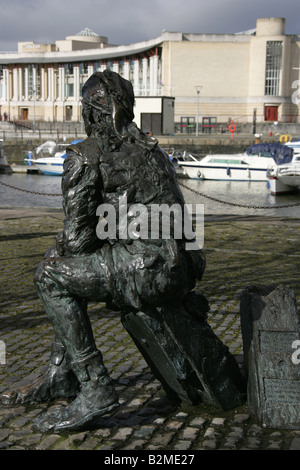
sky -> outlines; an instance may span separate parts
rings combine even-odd
[[[160,36],[163,29],[171,32],[231,34],[255,28],[257,18],[272,17],[281,17],[286,19],[286,34],[300,34],[299,9],[299,0],[155,0],[0,0],[0,51],[17,51],[17,42],[32,41],[36,43],[53,43],[88,28],[100,35],[108,37],[109,44],[124,45],[151,39]]]

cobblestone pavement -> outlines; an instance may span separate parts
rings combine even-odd
[[[27,450],[88,450],[125,451],[142,450],[151,451],[170,450],[180,452],[202,450],[232,450],[239,449],[300,450],[300,430],[265,429],[249,412],[246,405],[234,410],[224,412],[202,404],[195,406],[175,403],[169,400],[121,324],[118,312],[109,311],[104,304],[90,304],[89,309],[97,343],[103,354],[105,362],[115,382],[121,405],[113,415],[101,418],[97,429],[65,435],[36,433],[32,428],[32,419],[54,403],[31,406],[0,407],[0,450],[22,449]],[[242,289],[251,284],[285,283],[294,289],[299,300],[300,220],[229,217],[210,218],[206,220],[204,249],[207,259],[207,268],[200,288],[210,302],[209,322],[216,333],[241,363],[243,359],[239,314],[239,300]],[[1,311],[0,340],[5,343],[6,363],[0,365],[0,392],[28,383],[41,375],[47,366],[53,334],[51,326],[44,312],[33,285],[33,276],[37,266],[62,225],[62,212],[54,210],[24,210],[0,209]]]

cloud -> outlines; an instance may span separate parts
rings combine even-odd
[[[117,44],[128,44],[153,38],[160,35],[162,30],[196,33],[232,33],[255,28],[257,18],[275,16],[286,18],[286,30],[287,34],[300,33],[298,23],[298,0],[286,0],[282,2],[274,2],[274,0],[208,0],[163,0],[100,0],[0,0],[1,13],[0,20],[0,50],[17,50],[17,42],[28,41],[53,43],[57,40],[76,33],[87,27],[99,34],[108,37],[110,43]]]

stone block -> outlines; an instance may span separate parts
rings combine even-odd
[[[247,395],[249,409],[261,422],[265,427],[288,429],[300,429],[300,364],[295,361],[295,346],[300,338],[300,322],[297,310],[295,294],[289,287],[283,286],[253,286],[246,289],[242,292],[240,310],[246,374],[248,378],[247,383]]]

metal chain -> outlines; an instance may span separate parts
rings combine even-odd
[[[225,201],[207,195],[203,193],[191,188],[183,183],[179,183],[182,187],[198,195],[216,202],[232,206],[244,208],[257,209],[271,209],[284,208],[300,206],[300,203],[293,203],[285,205],[263,206],[246,205],[242,204]],[[61,197],[63,194],[53,194],[38,192],[31,191],[11,185],[4,183],[0,181],[0,184],[13,189],[24,192],[38,195],[56,197]]]
[[[31,191],[21,188],[11,185],[8,184],[0,181],[0,185],[1,184],[4,186],[20,191],[32,194],[40,195],[45,196],[60,197],[63,195],[61,194],[53,194],[38,192]]]
[[[216,202],[228,205],[233,206],[244,208],[255,209],[271,209],[286,208],[291,207],[300,206],[300,202],[298,203],[293,203],[285,205],[263,206],[246,205],[242,204],[225,201],[209,196],[203,193],[191,188],[188,186],[180,182],[179,184],[184,188],[189,190],[194,193],[198,195]]]

